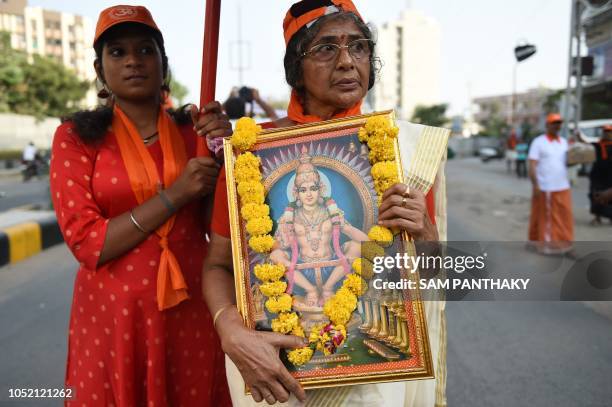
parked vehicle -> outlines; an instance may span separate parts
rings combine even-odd
[[[478,150],[478,154],[483,162],[485,163],[491,160],[498,159],[502,159],[504,158],[504,154],[502,150],[498,148],[494,147],[483,147]]]

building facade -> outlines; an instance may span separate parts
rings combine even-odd
[[[11,46],[15,49],[24,51],[29,55],[39,55],[51,58],[74,72],[79,79],[94,83],[96,77],[93,67],[95,54],[91,45],[94,37],[94,25],[90,19],[82,16],[48,10],[38,7],[31,7],[27,5],[27,0],[0,0],[0,31],[9,32],[11,36]],[[97,104],[96,92],[92,89],[87,95],[84,105],[91,107]]]
[[[431,105],[440,103],[441,34],[439,24],[431,18],[416,10],[409,9],[402,12],[398,20],[386,23],[377,28],[377,55],[381,62],[381,71],[377,78],[375,85],[368,95],[368,101],[371,107],[375,110],[395,109],[400,119],[410,119],[417,105]]]
[[[557,106],[548,106],[551,102],[550,97],[558,93],[558,91],[543,87],[530,89],[526,92],[516,94],[516,109],[514,122],[519,134],[521,127],[526,125],[533,129],[543,129],[544,117],[548,111],[558,110]],[[474,98],[473,101],[477,108],[474,114],[474,120],[481,124],[494,117],[505,120],[510,128],[511,124],[512,94]]]
[[[593,75],[585,77],[583,85],[582,120],[603,119],[612,119],[612,1],[602,6],[588,8],[582,16],[582,21],[589,55],[593,57]]]

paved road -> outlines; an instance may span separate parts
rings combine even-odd
[[[610,407],[612,398],[612,320],[594,312],[581,303],[537,302],[455,302],[447,304],[448,332],[448,406],[490,406],[571,407],[577,406]],[[12,387],[59,387],[63,383],[67,324],[74,272],[76,265],[66,247],[58,246],[16,265],[0,269],[0,397],[0,406],[45,405],[59,405],[47,399],[29,403],[7,401],[7,388]],[[503,170],[493,165],[484,166],[473,160],[451,161],[448,172],[449,196],[449,240],[522,240],[525,232],[526,209],[529,186],[504,175]],[[584,226],[589,214],[581,211],[578,215],[581,233],[588,234]],[[602,238],[609,232],[599,228]]]
[[[447,397],[449,406],[498,406],[555,406],[560,407],[589,406],[608,407],[612,405],[612,319],[596,313],[582,303],[576,302],[448,302],[447,307],[448,341],[448,380]],[[450,161],[448,174],[449,212],[449,241],[472,241],[525,240],[530,188],[528,183],[505,175],[503,166],[492,163],[484,165],[475,160]],[[612,228],[592,230],[586,226],[589,218],[585,194],[586,184],[582,178],[574,192],[574,209],[576,217],[577,234],[587,240],[612,240]],[[518,251],[515,256],[530,257],[536,262],[551,261],[523,251]]]
[[[15,265],[0,268],[0,406],[24,405],[23,401],[15,402],[8,402],[8,389],[17,387],[26,388],[62,388],[66,353],[67,328],[73,280],[77,264],[70,253],[64,245],[60,245]],[[40,400],[30,405],[43,406],[60,404],[49,400]]]
[[[48,208],[50,204],[50,198],[48,176],[39,180],[34,179],[24,183],[20,177],[5,177],[0,179],[0,212],[16,207],[33,204],[38,205],[43,208]]]

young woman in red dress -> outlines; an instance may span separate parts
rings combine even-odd
[[[95,70],[105,89],[98,95],[108,97],[108,106],[75,114],[58,128],[54,138],[50,179],[53,202],[65,241],[80,264],[75,281],[69,331],[66,385],[74,390],[73,398],[66,404],[77,406],[231,406],[225,375],[223,354],[209,311],[202,298],[200,273],[207,247],[204,222],[193,220],[202,218],[203,205],[213,194],[219,167],[212,157],[196,157],[197,135],[193,129],[192,117],[198,121],[207,136],[228,136],[232,129],[216,101],[197,111],[170,114],[162,108],[162,94],[168,91],[168,64],[162,36],[146,7],[115,6],[102,11],[97,24],[94,46],[96,53]]]

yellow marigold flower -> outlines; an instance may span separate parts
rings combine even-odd
[[[358,132],[358,135],[359,141],[363,143],[367,143],[368,141],[369,135],[365,127],[361,127]]]
[[[334,325],[346,325],[350,318],[352,313],[356,307],[357,303],[357,298],[351,291],[343,287],[338,290],[334,296],[325,303],[323,312],[331,320]]]
[[[260,286],[260,290],[263,295],[267,297],[278,296],[285,293],[287,287],[287,283],[282,281],[274,281],[265,283]]]
[[[372,278],[374,273],[373,272],[373,266],[372,262],[364,258],[359,258],[354,261],[352,266],[356,274],[361,275],[364,279],[368,280]]]
[[[377,180],[390,179],[398,179],[398,174],[397,170],[396,163],[392,161],[382,161],[373,165],[371,171],[372,178],[376,181]]]
[[[338,290],[334,296],[336,301],[336,305],[348,309],[352,312],[356,308],[357,304],[357,296],[347,288],[343,286]]]
[[[273,264],[266,263],[255,265],[254,269],[254,273],[257,278],[262,281],[267,282],[271,282],[276,281],[280,279],[284,276],[285,270],[285,266],[282,264]]]
[[[292,313],[284,312],[279,314],[278,318],[275,318],[271,323],[273,331],[279,333],[286,334],[292,331],[295,327],[299,325],[299,320],[297,314],[293,312]]]
[[[258,125],[255,121],[255,120],[249,117],[243,117],[238,120],[237,120],[235,128],[236,131],[257,131],[255,132],[261,131],[261,126]]]
[[[257,138],[257,134],[261,131],[261,127],[257,125],[252,118],[243,117],[237,121],[235,130],[230,140],[232,145],[237,149],[241,151],[246,151],[251,149],[256,142]]]
[[[265,305],[269,312],[273,313],[290,312],[292,305],[292,297],[287,293],[281,295],[268,298]]]
[[[370,230],[368,233],[368,238],[384,246],[390,245],[393,241],[393,234],[391,230],[383,226],[375,225]]]
[[[367,119],[366,123],[364,127],[369,136],[384,136],[393,138],[397,136],[399,132],[399,128],[392,124],[389,118],[385,117],[372,117]]]
[[[309,342],[311,343],[315,343],[319,341],[320,339],[320,333],[321,329],[326,325],[323,324],[319,324],[312,326],[309,336]]]
[[[337,324],[344,325],[348,322],[351,316],[353,310],[349,310],[348,308],[339,307],[335,307],[328,301],[324,307],[324,313],[330,320],[333,324]]]
[[[375,242],[370,241],[366,242],[362,242],[361,247],[361,251],[362,257],[372,262],[375,257],[381,257],[385,255],[385,250],[379,245]]]
[[[319,341],[317,343],[317,350],[324,352],[325,355],[329,355],[330,353],[326,351],[325,344],[325,343],[330,341],[331,339],[330,335],[327,333],[325,333],[319,337]]]
[[[272,229],[273,223],[270,217],[266,216],[267,217],[253,218],[247,222],[246,227],[247,232],[251,235],[263,235],[269,233]]]
[[[241,203],[245,205],[249,203],[263,204],[265,199],[265,191],[263,185],[259,182],[247,181],[249,182],[242,182],[238,184],[237,191],[241,199]]]
[[[391,149],[382,149],[380,150],[370,150],[368,157],[371,163],[374,164],[383,161],[387,161],[394,160],[395,158],[395,151]]]
[[[346,278],[343,283],[343,287],[344,287],[351,291],[354,295],[359,296],[365,292],[366,288],[365,282],[359,275],[351,273]]]
[[[261,172],[257,169],[249,168],[245,168],[239,169],[235,168],[235,178],[238,183],[251,182],[260,182],[262,177]]]
[[[235,168],[240,169],[249,168],[259,170],[261,161],[259,157],[250,152],[244,152],[246,153],[239,154],[236,160],[235,164]]]
[[[241,215],[244,220],[248,221],[254,218],[266,217],[269,216],[270,210],[268,205],[265,204],[250,203],[242,205],[241,210]]]
[[[390,138],[371,137],[368,143],[370,150],[369,156],[370,162],[375,163],[383,161],[393,161],[395,158],[395,145],[394,140]]]
[[[305,337],[305,333],[303,329],[303,328],[299,325],[295,327],[291,333],[292,335],[297,336],[304,338]]]
[[[381,203],[382,205],[382,196],[386,190],[393,186],[395,184],[399,182],[399,178],[393,178],[389,179],[374,180],[375,185],[375,189],[377,193],[381,198],[381,200],[379,203],[379,207]]]
[[[314,350],[309,347],[305,347],[296,349],[289,351],[287,355],[288,359],[293,365],[298,366],[302,365],[308,362],[312,358]]]
[[[263,235],[261,236],[251,236],[249,240],[249,245],[255,252],[262,253],[269,253],[274,245],[275,242],[273,237],[269,235]]]

